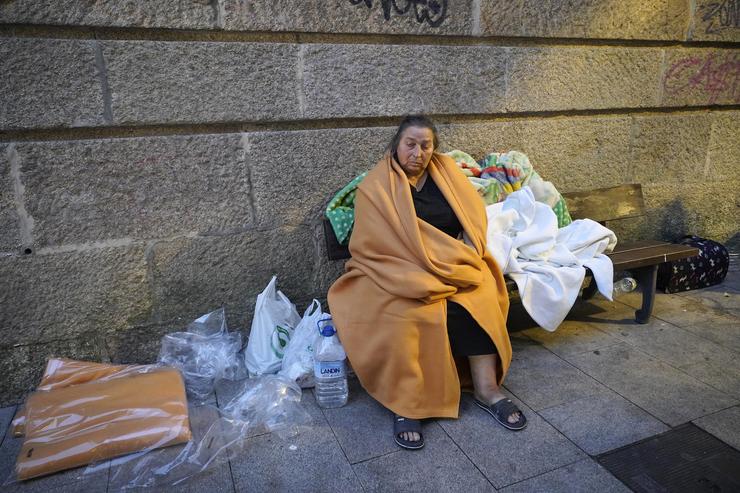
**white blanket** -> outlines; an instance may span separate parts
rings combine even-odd
[[[615,234],[605,227],[589,219],[577,220],[558,231],[556,217],[550,206],[535,201],[532,191],[526,186],[519,191],[512,193],[502,202],[487,206],[488,227],[487,236],[488,248],[505,273],[516,282],[525,309],[540,326],[549,331],[554,331],[564,319],[576,300],[585,275],[585,267],[591,269],[599,290],[607,299],[612,300],[613,267],[611,260],[603,253],[612,251],[617,241]]]

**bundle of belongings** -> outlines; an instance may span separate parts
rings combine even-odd
[[[572,222],[565,200],[551,182],[543,180],[534,169],[527,156],[520,152],[490,153],[477,162],[464,151],[454,150],[445,154],[454,159],[487,206],[488,228],[487,246],[505,274],[516,281],[524,308],[541,327],[553,332],[563,320],[576,300],[586,274],[586,268],[590,269],[599,290],[606,298],[611,300],[613,273],[611,260],[605,255],[616,246],[616,237],[612,231],[589,219]],[[327,205],[326,214],[340,244],[348,244],[354,221],[354,200],[357,187],[368,173],[363,173],[355,178],[338,192]]]
[[[37,391],[29,396],[12,424],[15,436],[25,436],[16,464],[17,480],[25,480],[143,450],[148,450],[187,442],[191,437],[185,388],[181,374],[177,369],[153,365],[114,365],[50,358]]]

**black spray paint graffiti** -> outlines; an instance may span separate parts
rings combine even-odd
[[[714,34],[726,28],[740,28],[740,1],[736,0],[722,0],[724,1],[710,3],[702,7],[703,12],[702,20],[708,23],[706,30],[706,34]]]
[[[405,15],[412,11],[418,23],[422,23],[426,22],[430,27],[437,27],[441,25],[446,18],[447,12],[447,0],[380,0],[380,4],[382,8],[385,20],[390,20],[392,12],[394,12],[399,15]],[[352,5],[364,4],[367,8],[372,8],[375,0],[349,0]]]

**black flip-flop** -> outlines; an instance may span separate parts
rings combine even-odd
[[[527,425],[527,421],[522,411],[508,398],[504,398],[493,404],[486,404],[476,399],[475,400],[476,405],[477,405],[489,413],[499,423],[506,428],[513,431],[519,431],[524,429]],[[510,423],[507,418],[517,412],[519,413],[519,420],[514,423]]]
[[[405,418],[398,415],[394,415],[393,432],[394,430],[394,439],[397,445],[408,450],[416,450],[421,449],[424,445],[424,440],[421,431],[421,424],[420,420]],[[403,439],[400,435],[406,432],[414,432],[419,434],[420,438],[418,441],[411,441]]]

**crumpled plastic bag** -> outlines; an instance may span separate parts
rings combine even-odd
[[[266,375],[261,377],[246,379],[241,382],[235,396],[220,410],[210,405],[195,407],[190,411],[193,439],[183,446],[166,449],[146,451],[110,461],[109,491],[118,491],[131,488],[146,487],[159,487],[179,484],[194,476],[234,458],[248,446],[247,438],[267,432],[276,432],[283,438],[294,437],[302,427],[311,423],[311,417],[300,403],[302,389],[294,382],[279,375]],[[87,468],[84,474],[92,474],[108,467],[108,462]]]
[[[212,395],[215,384],[219,379],[238,380],[247,376],[242,357],[238,354],[243,344],[240,332],[228,332],[224,307],[200,317],[189,324],[185,331],[167,334],[162,338],[159,359],[159,363],[179,369],[183,375],[188,396],[191,402],[204,402]]]
[[[279,373],[295,381],[303,388],[309,388],[315,386],[314,369],[314,353],[316,346],[321,338],[317,323],[321,319],[330,315],[322,311],[320,301],[314,299],[305,312],[302,319],[296,327],[293,335],[286,349],[282,362],[282,367]]]

